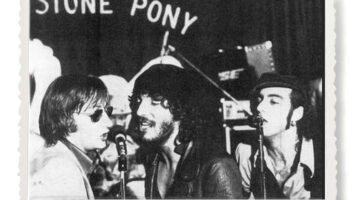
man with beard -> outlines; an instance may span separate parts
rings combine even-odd
[[[266,197],[273,199],[285,198],[296,199],[324,198],[324,181],[322,169],[324,162],[323,152],[316,152],[322,149],[318,139],[320,135],[316,133],[313,114],[310,104],[305,86],[300,80],[293,76],[281,75],[274,73],[264,73],[258,81],[256,86],[252,92],[251,105],[251,109],[254,115],[261,117],[264,140],[263,153],[264,151],[265,183]],[[236,153],[236,157],[243,180],[243,190],[252,197],[261,198],[264,196],[260,179],[261,176],[260,171],[261,160],[257,142],[253,144],[246,144],[242,143],[237,146]]]
[[[211,114],[214,109],[209,104],[209,99],[200,83],[190,72],[172,65],[164,64],[156,64],[140,75],[136,80],[130,102],[132,114],[131,134],[141,147],[142,159],[146,170],[145,193],[147,199],[168,198],[242,198],[241,178],[235,161],[224,152],[222,145],[218,144],[217,136],[222,134],[216,123],[215,116]]]

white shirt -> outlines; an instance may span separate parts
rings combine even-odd
[[[311,178],[314,174],[314,156],[313,143],[312,139],[307,140],[303,137],[300,155],[300,162],[298,163],[296,172],[289,177],[286,181],[283,186],[283,191],[284,195],[290,198],[305,199],[310,199],[310,192],[304,189],[304,173],[303,166],[307,166],[311,172]],[[251,163],[250,158],[252,151],[251,146],[246,144],[241,143],[237,146],[235,154],[236,158],[242,178],[242,184],[244,191],[251,194],[251,198],[253,198],[253,194],[252,194],[250,189],[251,175],[252,168],[256,168],[256,162],[259,152],[257,151],[254,156],[254,163]],[[269,155],[266,150],[266,148],[264,145],[264,153],[265,151],[264,159],[267,167],[275,176],[276,174]]]

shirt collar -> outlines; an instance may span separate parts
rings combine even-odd
[[[313,177],[314,171],[314,155],[313,140],[311,139],[306,140],[308,139],[303,138],[302,141],[301,153],[300,158],[300,163],[306,165],[310,170]]]
[[[66,139],[63,139],[61,140],[74,155],[78,161],[85,173],[86,174],[91,174],[94,169],[94,165],[92,160],[86,155],[84,151],[83,151],[73,144]]]
[[[314,155],[313,140],[311,139],[307,139],[303,137],[302,140],[300,156],[300,160],[298,165],[302,164],[308,167],[311,172],[311,176],[315,175],[314,174]],[[254,164],[253,162],[254,167],[256,166],[256,162],[258,158],[259,152],[259,150],[258,149],[256,153],[254,156]],[[270,163],[270,159],[268,156],[268,154],[264,154],[265,158],[264,157],[266,164]],[[264,145],[264,152],[266,152],[266,148]]]

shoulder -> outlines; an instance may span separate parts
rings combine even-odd
[[[251,145],[246,144],[242,143],[239,143],[237,147],[235,152],[236,160],[238,164],[249,161],[249,159],[252,153],[252,149]]]
[[[59,143],[54,146],[49,147],[45,147],[38,151],[33,156],[30,160],[30,169],[31,173],[36,173],[37,171],[47,169],[53,167],[57,167],[64,168],[74,166],[76,165],[74,155],[68,150],[70,149],[66,149],[62,146],[63,145]]]
[[[226,153],[222,153],[218,155],[216,155],[208,160],[204,165],[204,166],[208,166],[214,168],[229,168],[236,167],[237,165],[235,161],[232,156]]]
[[[225,153],[217,157],[212,158],[205,163],[202,167],[201,173],[200,175],[202,179],[201,180],[203,184],[203,190],[204,196],[208,197],[229,198],[242,198],[242,193],[241,176],[236,163],[232,156]]]
[[[207,175],[210,179],[222,179],[226,180],[231,179],[235,179],[233,178],[239,179],[240,177],[236,161],[234,160],[232,156],[226,153],[221,153],[223,154],[216,155],[208,160],[203,164],[201,169],[201,173],[205,176]]]
[[[238,145],[236,149],[236,155],[247,154],[251,155],[252,148],[251,145],[242,143],[238,144]]]
[[[37,158],[32,161],[31,166],[32,176],[35,177],[40,177],[48,180],[61,178],[59,177],[63,176],[74,176],[81,173],[79,167],[75,161],[71,156],[66,154],[62,152],[58,152],[56,153],[51,150],[46,151],[42,152],[42,155],[37,157]]]
[[[82,172],[80,168],[72,157],[60,151],[56,151],[56,149],[48,149],[42,152],[42,156],[38,156],[31,164],[32,169],[31,170],[30,181],[29,185],[32,197],[39,196],[46,196],[50,195],[57,196],[75,196],[80,195],[80,191],[86,190],[84,185]]]
[[[236,160],[239,166],[239,171],[241,175],[242,179],[242,184],[244,192],[249,193],[250,193],[250,187],[251,175],[252,167],[250,159],[252,152],[252,146],[247,144],[241,143],[237,146],[235,153],[236,159]]]

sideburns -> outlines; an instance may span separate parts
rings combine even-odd
[[[291,119],[294,109],[293,104],[292,106],[292,102],[286,119],[287,120],[287,124],[286,125],[285,130],[288,130],[290,128],[291,124]]]

